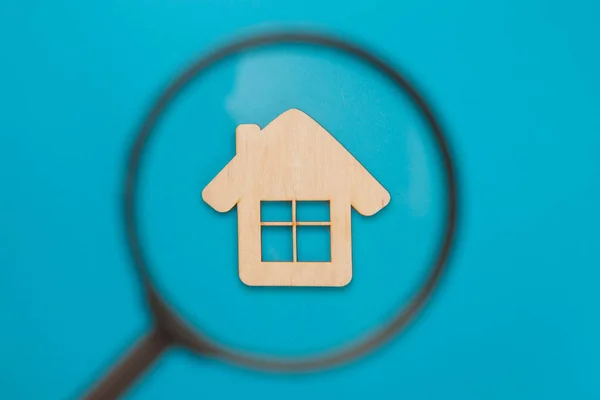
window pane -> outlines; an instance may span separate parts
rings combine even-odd
[[[288,222],[292,221],[292,201],[261,201],[261,221],[266,222]]]
[[[297,217],[297,221],[304,222],[323,222],[330,221],[330,201],[296,201]]]
[[[330,226],[297,226],[297,238],[298,260],[300,262],[331,262],[331,251],[330,230]]]
[[[289,262],[293,261],[292,236],[292,226],[263,226],[261,229],[262,255],[262,262]]]

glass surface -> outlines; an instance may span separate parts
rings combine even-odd
[[[152,266],[152,272],[165,296],[198,329],[226,345],[271,355],[309,355],[343,346],[370,333],[398,312],[414,292],[428,267],[440,239],[445,197],[440,166],[430,134],[407,98],[375,71],[348,57],[328,50],[291,46],[277,46],[248,53],[224,62],[194,83],[164,117],[147,153],[140,194],[140,211],[143,242]],[[237,277],[237,210],[222,214],[215,211],[200,199],[201,191],[235,154],[235,126],[244,123],[255,123],[263,127],[289,108],[301,109],[317,121],[350,151],[391,194],[391,203],[374,217],[364,217],[352,211],[353,281],[345,288],[258,288],[245,286]],[[301,240],[314,240],[314,234],[298,235],[299,256],[318,257],[320,250],[313,254]]]

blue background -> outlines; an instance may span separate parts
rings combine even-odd
[[[332,398],[581,399],[600,399],[599,233],[600,121],[596,116],[600,103],[600,56],[598,52],[600,6],[591,0],[486,2],[462,0],[336,2],[107,0],[95,2],[25,0],[0,4],[0,399],[74,399],[149,327],[149,322],[123,239],[120,209],[121,175],[132,134],[156,95],[173,76],[204,51],[239,35],[283,27],[303,27],[337,34],[371,47],[411,75],[442,117],[457,159],[462,195],[460,229],[449,272],[431,304],[406,333],[370,356],[329,372],[296,376],[267,375],[171,350],[129,394],[132,399],[199,398]],[[193,85],[167,115],[149,149],[142,181],[141,223],[153,270],[166,296],[191,322],[216,339],[236,347],[273,354],[307,354],[358,338],[381,323],[412,294],[437,242],[443,214],[439,165],[425,128],[407,102],[374,73],[352,60],[321,50],[277,48],[231,59]],[[306,111],[336,136],[391,191],[392,203],[371,219],[353,214],[354,280],[347,288],[336,290],[255,289],[242,286],[235,270],[236,214],[216,214],[199,199],[201,190],[233,155],[236,123],[265,124],[292,106]]]

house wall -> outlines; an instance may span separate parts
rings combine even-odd
[[[244,198],[238,204],[238,226],[239,276],[244,283],[251,286],[278,286],[282,285],[301,286],[343,286],[349,283],[352,278],[351,230],[351,208],[348,200],[334,200],[330,201],[331,229],[331,262],[262,262],[262,256],[260,214],[260,198]],[[277,198],[278,199],[261,199],[269,201],[293,200]]]

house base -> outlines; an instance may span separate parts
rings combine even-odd
[[[240,278],[243,283],[249,286],[293,286],[316,287],[326,286],[337,287],[342,287],[348,285],[352,279],[352,265],[347,263],[343,264],[331,262],[261,262],[256,264],[244,266],[240,266],[239,273]]]

